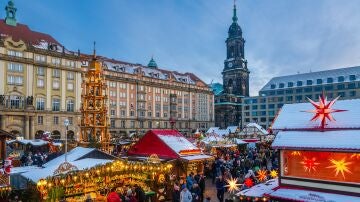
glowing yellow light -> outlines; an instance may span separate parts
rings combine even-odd
[[[225,185],[225,187],[229,187],[228,191],[231,193],[232,193],[239,190],[239,186],[242,184],[237,184],[238,179],[236,178],[231,178],[227,180],[226,181],[228,185]]]
[[[260,170],[256,173],[258,174],[257,178],[258,176],[259,181],[265,181],[267,178],[267,171],[265,170]]]
[[[272,170],[270,171],[270,175],[273,179],[274,178],[278,177],[278,171],[276,170]]]
[[[291,154],[293,156],[300,156],[301,154],[301,152],[299,151],[292,151]]]
[[[348,167],[348,165],[352,164],[352,162],[346,162],[345,160],[345,156],[343,159],[336,161],[338,160],[330,159],[330,161],[332,164],[332,166],[328,166],[327,168],[334,168],[335,170],[335,176],[337,176],[340,171],[344,179],[345,179],[344,171],[345,172],[351,173],[351,172]]]

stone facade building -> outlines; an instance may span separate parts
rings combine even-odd
[[[81,84],[87,70],[88,61],[92,61],[90,56],[67,50],[64,46],[51,36],[47,34],[33,31],[26,25],[18,23],[16,19],[16,7],[10,0],[6,8],[6,19],[0,19],[0,75],[4,77],[0,82],[0,129],[29,138],[39,138],[44,132],[49,131],[53,137],[59,139],[65,137],[64,119],[69,119],[70,123],[69,130],[69,138],[79,137],[80,112],[82,88]],[[204,130],[214,125],[214,98],[212,90],[202,81],[192,73],[180,73],[158,68],[156,62],[152,59],[148,66],[139,65],[115,60],[104,57],[99,57],[104,69],[104,74],[106,79],[110,121],[110,127],[112,135],[121,134],[127,134],[135,132],[144,132],[151,128],[170,128],[170,123],[176,123],[174,127],[183,132],[189,132],[193,129],[199,128]]]

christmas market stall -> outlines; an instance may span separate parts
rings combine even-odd
[[[279,187],[275,188],[273,192],[267,195],[274,201],[360,201],[360,109],[360,99],[336,101],[338,98],[328,102],[325,96],[321,96],[318,103],[309,99],[309,103],[284,105],[272,127],[273,131],[277,134],[272,146],[275,149],[280,150],[280,164]]]
[[[164,160],[171,161],[176,165],[180,165],[182,166],[177,166],[176,175],[179,176],[187,175],[191,172],[197,173],[198,172],[203,172],[204,168],[204,162],[213,160],[214,157],[203,154],[201,150],[193,144],[186,139],[182,134],[175,130],[162,130],[150,130],[135,144],[128,150],[128,155],[134,157],[147,157],[155,153],[159,158]]]
[[[13,135],[5,131],[0,129],[0,155],[2,163],[0,170],[0,201],[6,201],[9,194],[11,190],[10,182],[10,178],[11,166],[12,158],[8,158],[6,154],[7,154],[6,145],[6,140],[16,138]]]
[[[227,138],[226,138],[215,133],[209,133],[211,134],[207,134],[207,136],[200,141],[200,147],[203,148],[206,153],[213,155],[220,155],[222,154],[224,150],[228,150],[228,149],[232,150],[236,150],[238,148],[238,144],[237,143],[241,144],[246,143],[240,140],[238,140]]]

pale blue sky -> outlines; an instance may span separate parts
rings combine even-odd
[[[27,24],[34,30],[50,34],[69,49],[90,53],[92,49],[92,41],[97,41],[97,53],[112,58],[135,63],[147,64],[152,54],[160,67],[183,72],[192,72],[208,83],[212,80],[218,83],[222,81],[221,73],[225,56],[225,41],[232,14],[232,0],[14,0],[18,9],[17,16],[19,22]],[[239,22],[246,40],[245,53],[250,69],[250,89],[252,95],[256,95],[259,89],[273,76],[283,75],[349,66],[360,65],[360,0],[237,0]],[[0,8],[4,8],[8,0],[1,0]],[[3,18],[5,14],[4,10],[0,10],[0,14]]]

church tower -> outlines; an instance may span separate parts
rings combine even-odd
[[[237,95],[238,96],[249,96],[249,71],[247,67],[247,61],[245,58],[244,49],[245,41],[242,35],[242,31],[240,26],[238,25],[237,20],[238,20],[236,10],[236,5],[234,4],[232,21],[233,21],[229,28],[228,33],[228,37],[226,40],[227,52],[227,56],[224,62],[224,68],[222,73],[223,77],[223,81],[224,93]]]

